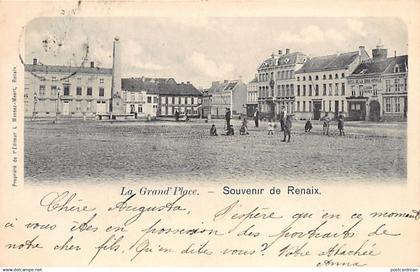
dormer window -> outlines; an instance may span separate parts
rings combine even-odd
[[[399,73],[400,71],[399,65],[397,63],[394,68],[394,73]]]

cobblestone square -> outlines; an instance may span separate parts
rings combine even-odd
[[[311,133],[304,133],[304,121],[294,121],[292,129],[292,138],[290,143],[281,142],[283,136],[278,123],[273,136],[267,134],[267,122],[262,122],[259,128],[255,128],[253,123],[249,122],[250,135],[239,136],[240,121],[235,119],[233,123],[235,128],[235,136],[221,136],[225,120],[213,120],[206,124],[203,120],[193,120],[189,122],[160,121],[152,122],[66,121],[62,120],[57,124],[45,121],[25,122],[25,182],[47,182],[86,181],[91,182],[118,181],[175,180],[205,182],[218,182],[228,180],[234,180],[242,182],[277,181],[367,182],[380,181],[405,182],[407,173],[406,142],[406,123],[386,123],[346,122],[346,137],[339,137],[336,124],[332,122],[330,138],[322,135],[322,124],[316,121],[312,123],[314,127]],[[220,135],[216,137],[209,136],[209,128],[214,122]]]

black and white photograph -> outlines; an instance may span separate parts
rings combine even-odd
[[[33,19],[25,26],[21,60],[24,64],[24,175],[26,183],[92,182],[131,181],[135,182],[169,180],[192,182],[221,182],[230,180],[247,183],[270,181],[361,183],[382,182],[407,183],[408,61],[408,35],[405,23],[398,18],[386,17],[151,17],[41,17]]]

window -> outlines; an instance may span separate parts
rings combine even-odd
[[[315,85],[315,96],[319,96],[319,85],[317,85],[319,84]]]
[[[142,113],[143,111],[143,109],[141,105],[139,105],[138,108],[138,113]]]
[[[294,96],[294,85],[290,85],[290,90],[291,94],[289,95]]]
[[[385,91],[388,92],[390,92],[390,88],[391,90],[390,85],[390,80],[387,80],[385,81],[386,85]]]
[[[341,103],[341,111],[344,112],[345,111],[344,108],[344,100],[342,100]]]
[[[81,96],[82,94],[82,88],[81,87],[77,87],[76,90],[76,95]]]
[[[100,87],[102,88],[99,88],[99,96],[103,97],[104,95],[104,88]]]
[[[306,110],[306,103],[307,102],[303,101],[303,107],[302,111],[305,112]]]
[[[335,77],[335,79],[338,79],[338,74],[336,72]]]
[[[377,96],[377,85],[375,84],[372,85],[372,90],[373,96]]]
[[[152,103],[152,97],[151,96],[147,96],[147,103]]]
[[[323,80],[326,80],[326,75],[324,73],[323,78]]]
[[[394,72],[397,73],[401,72],[400,71],[399,65],[397,63],[394,68]]]
[[[329,77],[329,79],[332,79],[332,74],[330,74]]]
[[[315,80],[319,80],[319,78],[317,74],[315,77]]]
[[[363,85],[359,85],[359,96],[361,96],[362,97],[364,93],[364,89]]]
[[[389,113],[390,111],[391,113],[391,101],[389,100],[392,100],[388,97],[386,98],[385,99],[385,112]]]
[[[351,96],[354,96],[352,97],[356,96],[356,92],[355,87],[353,84],[351,87]]]
[[[312,101],[309,101],[309,112],[313,111],[312,110]]]
[[[284,98],[285,94],[285,85],[282,85],[282,89],[281,96],[283,96]]]
[[[328,92],[329,90],[329,94],[327,95],[332,96],[332,83],[329,83],[328,88],[329,86]]]
[[[54,82],[58,80],[57,79],[54,75],[52,78],[53,83]]]
[[[335,83],[335,96],[338,96],[339,92],[339,83]]]
[[[76,103],[76,111],[79,112],[81,111],[81,103],[82,102],[78,101]]]
[[[157,104],[158,102],[158,97],[154,96],[153,99],[153,103]]]
[[[77,77],[77,82],[80,83],[82,79],[81,77]]]
[[[297,111],[300,111],[300,101],[297,101]]]
[[[55,96],[53,97],[57,96],[57,86],[53,85],[52,87],[51,85],[51,96]]]
[[[103,84],[104,83],[104,79],[102,78],[100,78],[99,81],[100,84]]]
[[[399,81],[398,78],[395,78],[394,81],[395,91],[398,92],[400,91],[399,85]]]
[[[344,78],[345,76],[344,72],[343,74],[342,72],[341,77]]]
[[[187,101],[187,97],[185,97],[184,100],[184,104],[188,104]]]
[[[325,100],[321,101],[323,102],[322,109],[324,111],[326,111],[325,104]]]
[[[331,101],[329,101],[329,111],[330,113],[332,108],[331,105]]]
[[[400,97],[395,97],[395,112],[401,112],[401,110]]]
[[[341,95],[344,96],[345,94],[345,83],[341,83]]]
[[[304,75],[302,79],[304,82],[306,79]]]
[[[309,96],[312,96],[312,85],[309,85]]]
[[[92,87],[87,87],[87,96],[92,96]]]
[[[327,86],[326,84],[323,84],[323,96],[326,96]]]
[[[45,85],[40,85],[39,88],[39,95],[41,96],[45,95]]]
[[[175,104],[175,97],[172,97],[172,104]],[[179,99],[178,99],[178,104],[179,104]],[[179,97],[178,97],[179,98]]]
[[[70,95],[70,90],[69,85],[64,85],[63,95],[67,96]]]
[[[289,85],[286,85],[286,96],[289,97],[290,88]]]
[[[404,78],[404,91],[407,92],[407,78]]]
[[[300,85],[297,85],[297,96],[300,96]]]
[[[312,78],[309,74],[308,79],[310,82],[312,79]]]
[[[306,85],[303,85],[303,95],[301,96],[306,96]]]
[[[298,81],[300,81],[300,77],[298,75],[297,80]]]

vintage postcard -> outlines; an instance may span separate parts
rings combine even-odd
[[[1,39],[0,52],[2,57],[0,75],[1,97],[0,125],[2,130],[0,200],[0,266],[4,269],[61,267],[204,266],[353,268],[387,267],[388,271],[416,271],[420,265],[419,106],[419,1],[299,1],[240,1],[221,3],[208,1],[132,2],[99,1],[31,2],[0,2]]]

